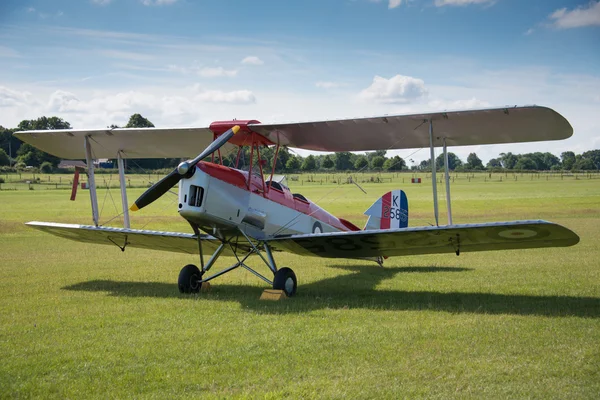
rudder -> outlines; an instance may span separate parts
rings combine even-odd
[[[401,190],[395,190],[386,193],[375,202],[363,213],[369,217],[364,229],[365,230],[394,229],[408,227],[408,201],[405,192]]]

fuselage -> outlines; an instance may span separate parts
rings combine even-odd
[[[361,230],[348,221],[336,217],[321,208],[300,194],[292,194],[289,188],[276,182],[265,181],[261,175],[207,162],[201,162],[196,165],[194,173],[190,178],[182,179],[179,184],[179,212],[182,217],[199,227],[203,231],[221,239],[230,239],[240,234],[239,229],[256,239],[282,235]]]

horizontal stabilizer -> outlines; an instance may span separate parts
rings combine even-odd
[[[158,250],[191,254],[198,254],[198,244],[196,236],[192,234],[169,232],[106,227],[99,227],[86,225],[66,224],[33,221],[25,224],[28,226],[63,238],[86,243],[103,244],[117,246],[121,248],[128,247],[141,248],[151,250]],[[208,235],[201,235],[203,250],[214,252],[221,242],[217,239]]]
[[[572,231],[560,225],[540,220],[533,221],[521,221],[455,225],[447,226],[416,227],[399,229],[375,230],[282,236],[267,240],[274,249],[303,255],[336,258],[354,258],[399,256],[425,254],[454,253],[477,251],[501,250],[572,246],[579,242],[579,237]]]

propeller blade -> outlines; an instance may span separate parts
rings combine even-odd
[[[141,195],[130,208],[131,211],[136,211],[148,205],[156,200],[168,191],[180,181],[184,177],[178,173],[177,168],[152,186]]]
[[[240,127],[237,125],[227,131],[214,141],[194,159],[190,161],[184,161],[170,173],[153,185],[138,198],[130,208],[131,211],[136,211],[152,203],[167,192],[189,173],[190,170],[200,161],[221,147],[234,135],[239,131]]]

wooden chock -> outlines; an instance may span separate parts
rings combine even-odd
[[[200,290],[201,293],[206,293],[211,291],[211,286],[210,282],[206,282],[202,283]]]
[[[287,298],[284,291],[282,290],[269,289],[265,289],[262,294],[260,298],[260,300],[264,300],[279,301]]]

